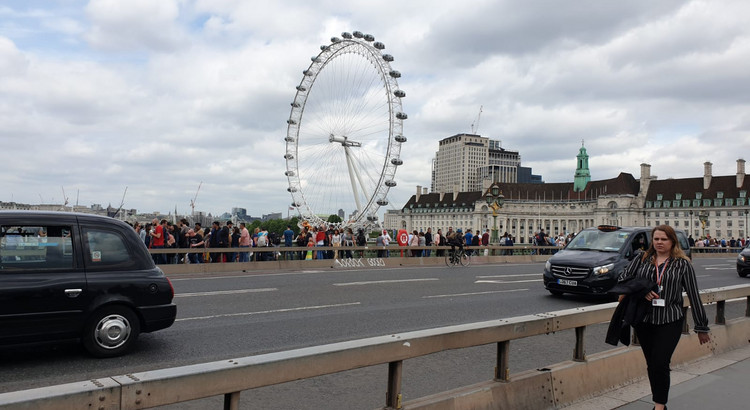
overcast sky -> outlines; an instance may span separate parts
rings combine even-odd
[[[409,139],[400,152],[405,164],[395,174],[399,185],[389,193],[391,204],[400,209],[418,185],[429,186],[431,161],[440,139],[470,130],[483,106],[477,133],[501,141],[504,148],[521,153],[522,163],[548,182],[572,182],[582,139],[589,154],[592,180],[612,178],[625,171],[639,177],[643,161],[659,179],[703,176],[703,162],[712,161],[714,175],[735,175],[736,161],[750,151],[750,3],[745,0],[684,1],[680,0],[577,1],[401,0],[395,1],[255,0],[8,0],[0,2],[0,135],[3,169],[0,185],[0,201],[61,203],[63,186],[71,203],[118,205],[126,187],[125,207],[151,211],[190,213],[189,204],[202,180],[196,210],[219,214],[239,205],[254,216],[287,210],[291,200],[284,171],[284,143],[290,106],[305,68],[331,37],[356,30],[374,35],[396,59],[391,66],[402,73],[398,86],[406,91],[404,133]]]

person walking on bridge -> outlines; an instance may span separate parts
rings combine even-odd
[[[652,307],[646,314],[641,323],[635,324],[634,328],[646,360],[649,380],[656,410],[666,409],[670,384],[670,363],[672,355],[680,339],[684,320],[682,291],[686,292],[690,302],[694,325],[694,330],[697,334],[701,345],[710,342],[708,320],[700,298],[694,269],[691,262],[681,249],[674,229],[667,225],[659,225],[652,230],[652,239],[649,249],[640,256],[635,258],[625,270],[620,282],[633,278],[642,278],[650,280],[656,284],[656,288],[648,292],[645,297]]]

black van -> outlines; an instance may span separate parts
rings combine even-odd
[[[609,225],[602,225],[585,229],[578,233],[565,248],[554,255],[546,262],[543,275],[544,287],[555,296],[565,293],[586,294],[606,294],[617,282],[621,274],[639,250],[647,250],[650,244],[652,227],[621,227]],[[675,230],[681,247],[688,257],[691,257],[691,251],[684,231]]]
[[[176,306],[172,303],[174,292],[171,283],[160,269],[156,267],[143,242],[129,225],[111,218],[80,213],[17,211],[0,211],[0,345],[13,345],[69,339],[80,339],[84,347],[93,355],[99,357],[111,357],[123,354],[131,347],[141,332],[151,332],[169,327],[173,324],[176,316]]]

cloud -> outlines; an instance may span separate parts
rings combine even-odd
[[[162,0],[158,1],[144,0],[130,0],[126,2],[115,0],[91,0],[86,7],[86,14],[90,21],[91,27],[85,37],[94,48],[110,51],[140,51],[144,50],[159,51],[172,51],[187,44],[187,36],[184,30],[178,23],[180,9],[179,0]]]
[[[431,162],[440,139],[470,130],[482,105],[479,134],[502,141],[504,148],[521,153],[522,163],[549,182],[571,181],[581,140],[586,142],[593,179],[613,178],[622,171],[638,175],[640,162],[652,163],[652,172],[663,177],[701,176],[703,161],[713,161],[715,175],[734,174],[736,157],[750,150],[749,86],[750,30],[743,19],[750,9],[744,0],[721,1],[537,2],[475,0],[471,4],[432,0],[371,2],[200,0],[131,1],[93,0],[82,6],[80,2],[60,2],[29,10],[25,4],[0,7],[0,131],[7,166],[15,172],[0,184],[0,189],[20,201],[37,202],[39,193],[79,189],[82,203],[118,203],[127,185],[126,207],[186,211],[199,183],[203,182],[196,209],[218,214],[238,205],[257,215],[284,210],[291,201],[283,156],[290,105],[305,69],[331,37],[355,30],[373,34],[395,58],[392,67],[402,73],[398,86],[406,92],[404,134],[409,139],[400,152],[405,164],[395,173],[398,186],[389,193],[392,206],[399,207],[413,194],[415,185],[430,186]]]

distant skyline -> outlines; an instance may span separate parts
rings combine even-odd
[[[559,1],[481,0],[348,1],[138,0],[11,0],[0,3],[0,137],[4,170],[0,186],[0,201],[63,203],[62,188],[72,204],[80,191],[79,204],[119,205],[126,186],[125,208],[190,214],[190,203],[202,181],[195,210],[217,215],[241,206],[254,216],[279,212],[285,215],[291,201],[284,172],[284,141],[291,102],[304,70],[329,38],[357,30],[374,35],[395,58],[392,66],[402,74],[398,84],[407,94],[402,107],[409,117],[404,123],[405,142],[388,208],[400,208],[419,186],[430,187],[431,162],[441,138],[471,131],[502,142],[502,148],[520,152],[522,163],[548,182],[573,182],[578,150],[585,139],[592,180],[612,178],[625,171],[638,177],[641,163],[652,164],[651,172],[661,179],[703,176],[703,162],[712,161],[714,175],[734,175],[737,160],[750,150],[750,28],[747,24],[750,3],[739,0],[695,1]]]

